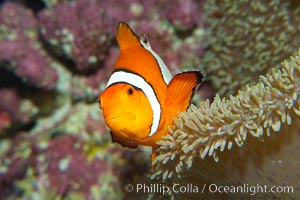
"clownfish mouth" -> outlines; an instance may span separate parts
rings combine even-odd
[[[125,120],[135,120],[135,116],[132,113],[128,112],[122,112],[121,114],[115,115],[106,115],[105,118],[106,122],[108,123],[120,120],[124,121]]]

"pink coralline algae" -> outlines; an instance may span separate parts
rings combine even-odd
[[[35,150],[33,159],[34,159],[36,173],[39,179],[43,180],[43,176],[48,176],[47,182],[41,182],[46,187],[47,184],[49,184],[53,190],[62,195],[68,191],[71,192],[75,190],[83,191],[88,192],[93,185],[101,185],[101,180],[99,180],[101,174],[109,173],[110,169],[107,162],[103,159],[94,159],[93,161],[89,162],[84,152],[84,143],[78,138],[73,136],[63,135],[56,138],[49,142],[48,147],[45,149],[38,147],[34,148]],[[87,172],[96,172],[99,174],[96,176],[92,173]],[[90,196],[85,198],[91,198]]]
[[[10,41],[13,40],[17,39],[29,41],[37,38],[36,32],[37,30],[37,22],[32,11],[29,9],[27,9],[23,6],[15,3],[7,2],[1,6],[0,14],[1,32],[1,40],[5,39]]]
[[[150,169],[151,155],[143,148],[129,150],[111,142],[109,131],[105,125],[101,111],[97,106],[96,100],[100,92],[104,89],[118,55],[119,51],[115,38],[116,27],[119,21],[129,23],[139,35],[147,35],[153,49],[164,61],[174,74],[181,68],[196,68],[203,51],[201,33],[203,28],[201,14],[202,1],[190,0],[186,1],[176,0],[171,4],[164,0],[114,0],[110,1],[94,0],[64,0],[60,1],[48,0],[37,1],[40,7],[36,7],[28,1],[4,1],[0,7],[0,94],[1,98],[0,107],[0,199],[121,199],[127,196],[139,199],[148,194],[137,197],[124,191],[124,186],[128,183],[149,181],[146,174]]]
[[[42,36],[47,40],[57,54],[66,58],[74,62],[74,68],[80,71],[97,68],[105,59],[112,41],[112,35],[110,35],[112,24],[116,24],[116,21],[111,19],[106,15],[105,10],[101,6],[101,1],[97,1],[93,0],[89,1],[79,0],[76,4],[68,3],[63,4],[51,9],[42,11],[39,15],[39,20],[41,27]]]
[[[92,188],[98,188],[97,194],[108,197],[106,198],[115,199],[119,194],[120,196],[122,182],[116,181],[125,178],[126,173],[124,173],[134,166],[141,166],[141,163],[130,164],[125,158],[130,156],[131,153],[127,150],[122,150],[119,148],[111,147],[107,149],[108,155],[104,156],[89,156],[88,151],[88,146],[79,137],[63,134],[49,141],[47,146],[37,145],[33,146],[33,151],[31,159],[32,165],[39,183],[39,188],[51,188],[51,192],[57,195],[62,195],[69,193],[82,192],[84,199],[96,199],[97,195],[92,193],[91,192]],[[140,172],[145,172],[145,169],[141,167]],[[114,193],[109,194],[105,194],[109,191]],[[131,161],[136,162],[136,159],[131,159]],[[121,165],[126,162],[127,166]],[[111,158],[107,158],[109,154]]]
[[[173,46],[168,43],[175,35],[162,34],[163,27],[162,20],[168,20],[177,25],[174,27],[180,31],[187,31],[188,35],[192,33],[195,28],[203,26],[200,16],[202,2],[192,1],[193,0],[185,1],[178,0],[170,5],[165,1],[113,1],[105,2],[97,0],[85,1],[87,0],[79,0],[75,3],[62,3],[50,9],[42,11],[39,15],[39,21],[43,38],[47,41],[55,53],[64,59],[72,61],[71,68],[74,70],[84,71],[97,68],[106,61],[108,50],[114,38],[112,33],[114,33],[116,24],[120,21],[144,23],[139,27],[148,26],[152,26],[157,20],[157,29],[151,31],[149,35],[154,34],[158,31],[163,38],[157,42],[162,42],[162,46],[166,41],[168,47]]]
[[[99,94],[99,89],[100,89],[102,85],[104,88],[105,84],[104,83],[100,83],[105,81],[109,75],[108,71],[102,68],[93,74],[85,75],[86,76],[76,75],[71,81],[71,85],[70,90],[71,96],[73,101],[77,101],[84,100],[88,102],[94,102]]]
[[[0,87],[0,94],[1,98],[0,105],[0,137],[5,135],[9,133],[9,132],[13,132],[17,130],[21,127],[33,122],[35,120],[36,116],[38,110],[36,106],[30,102],[30,101],[23,98],[18,94],[16,90],[10,89],[1,89]]]
[[[145,34],[148,38],[152,49],[161,57],[162,57],[166,65],[170,68],[171,72],[176,73],[179,68],[185,68],[194,69],[198,67],[196,64],[200,62],[200,58],[203,53],[202,41],[197,33],[197,29],[193,30],[187,31],[188,39],[184,38],[187,36],[182,36],[183,32],[175,27],[162,23],[161,20],[154,20],[150,21],[142,20],[133,28],[142,35]]]
[[[25,149],[19,148],[24,144],[23,141],[26,141],[25,140],[23,136],[17,136],[6,146],[10,146],[10,148],[6,149],[2,149],[0,153],[0,164],[1,168],[0,179],[0,199],[6,199],[6,197],[10,196],[14,191],[13,183],[18,179],[25,177],[26,169],[27,164],[28,165],[29,161],[19,152]],[[2,142],[2,144],[6,142],[6,141]]]
[[[171,3],[168,1],[162,1],[161,10],[165,10],[162,13],[162,18],[164,18],[168,19],[177,26],[180,30],[192,29],[200,25],[201,26],[202,25],[201,16],[201,7],[203,3],[204,2],[198,1],[199,2],[192,0],[176,0]]]
[[[2,52],[0,56],[0,60],[3,64],[0,66],[7,70],[12,72],[15,74],[26,84],[39,88],[50,90],[54,88],[57,79],[57,75],[55,70],[50,67],[50,63],[45,59],[44,55],[41,54],[40,49],[34,48],[25,43],[21,43],[24,41],[0,41],[0,51]]]
[[[0,35],[0,67],[12,72],[18,76],[26,84],[49,90],[54,89],[57,78],[56,71],[51,66],[45,55],[45,52],[41,49],[41,45],[38,41],[38,32],[37,21],[31,11],[20,5],[8,2],[1,7],[0,14],[0,22],[1,26]]]

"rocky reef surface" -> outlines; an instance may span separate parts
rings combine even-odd
[[[146,174],[151,168],[149,150],[142,148],[131,150],[112,143],[96,101],[99,94],[104,88],[118,54],[115,36],[116,26],[120,20],[129,23],[138,33],[147,34],[153,48],[164,60],[175,74],[180,68],[199,68],[200,56],[204,53],[202,44],[203,24],[201,15],[202,1],[190,0],[186,1],[178,0],[171,4],[163,0],[106,1],[96,0],[57,1],[49,0],[35,1],[13,0],[1,2],[0,9],[0,93],[1,98],[0,105],[0,199],[121,199],[124,195],[124,183],[139,181],[149,181]]]
[[[164,0],[38,0],[34,1],[18,0],[7,0],[0,3],[0,195],[0,199],[86,199],[90,200],[107,199],[196,198],[193,193],[170,194],[126,192],[126,184],[164,184],[170,186],[175,183],[201,185],[212,183],[225,184],[264,184],[283,185],[294,184],[294,194],[259,194],[258,198],[297,198],[299,190],[299,122],[299,66],[300,4],[295,0],[249,1],[205,0],[175,0],[171,2]],[[152,165],[149,148],[140,147],[134,150],[128,149],[112,142],[96,100],[104,89],[118,55],[118,49],[115,37],[116,26],[120,20],[128,23],[140,35],[146,34],[154,51],[161,57],[173,73],[188,69],[199,69],[207,72],[207,79],[193,101],[195,105],[176,119],[167,136],[160,141],[159,155]],[[198,198],[230,199],[237,198],[236,194],[202,194],[199,190]],[[248,193],[240,198],[253,198]]]

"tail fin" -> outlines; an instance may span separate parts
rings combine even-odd
[[[167,105],[174,105],[179,106],[179,110],[177,111],[185,111],[188,107],[195,90],[196,90],[198,85],[203,82],[204,74],[200,71],[187,71],[175,75],[172,79],[167,88],[166,101]]]

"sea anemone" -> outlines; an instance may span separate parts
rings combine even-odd
[[[273,69],[271,74],[261,76],[258,84],[251,86],[246,86],[245,90],[239,91],[237,95],[222,99],[217,95],[211,104],[207,101],[201,102],[198,107],[192,105],[187,112],[180,114],[178,118],[174,120],[174,126],[169,129],[169,134],[159,141],[158,155],[154,162],[152,179],[168,183],[172,182],[188,183],[192,182],[199,184],[208,183],[237,185],[241,183],[275,185],[292,185],[295,190],[299,190],[300,162],[298,157],[299,147],[297,143],[299,139],[299,127],[298,122],[300,114],[300,48],[298,54],[283,62],[280,70]],[[264,195],[276,196],[280,194],[266,193]],[[293,197],[295,193],[281,194]],[[213,195],[207,193],[198,195]]]
[[[207,68],[208,78],[221,96],[236,95],[239,89],[243,89],[248,84],[255,84],[258,80],[261,74],[271,73],[271,67],[276,67],[282,60],[286,59],[291,55],[295,55],[300,41],[300,20],[300,6],[294,1],[279,1],[275,0],[271,1],[265,1],[251,0],[239,1],[214,0],[205,2],[204,9],[204,20],[206,23],[206,41],[208,41],[208,50],[203,59],[202,64]]]

